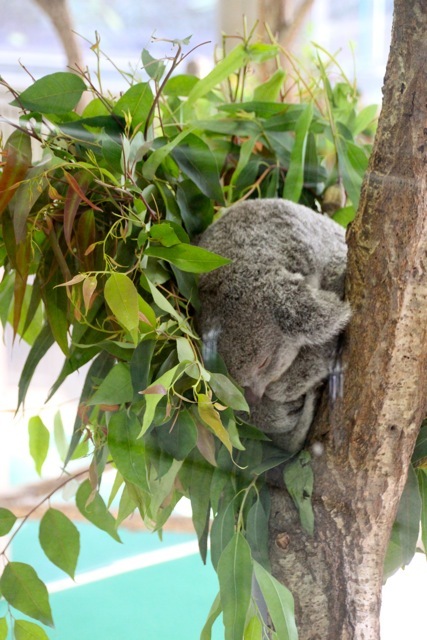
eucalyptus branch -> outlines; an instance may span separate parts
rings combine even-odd
[[[34,512],[38,510],[45,502],[51,499],[54,494],[68,484],[68,483],[89,473],[89,467],[72,475],[55,487],[40,501],[24,516],[21,522],[7,541],[6,545],[0,553],[0,556],[4,555],[16,536],[19,532],[25,523],[31,516]],[[107,461],[107,465],[112,464],[112,461]]]

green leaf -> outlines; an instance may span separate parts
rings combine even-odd
[[[259,42],[258,43],[252,44],[246,47],[248,53],[251,61],[259,63],[265,62],[275,57],[279,54],[280,50],[278,45],[274,44],[270,44]]]
[[[310,455],[307,451],[303,451],[285,467],[283,474],[285,485],[295,505],[298,510],[302,526],[309,535],[313,535],[314,527],[314,515],[311,502],[311,498],[313,489],[313,471],[311,465],[311,459]]]
[[[213,221],[214,209],[212,200],[202,193],[193,181],[189,179],[185,179],[178,183],[176,191],[176,197],[182,219],[187,230],[191,237],[193,237],[203,232]]]
[[[417,469],[417,475],[419,484],[419,488],[421,499],[421,537],[423,545],[424,550],[427,550],[427,469]]]
[[[263,635],[263,626],[261,620],[257,616],[253,616],[249,621],[245,631],[243,640],[263,640],[264,636]]]
[[[206,464],[202,458],[197,458],[193,463],[191,469],[191,476],[189,490],[189,496],[191,501],[192,513],[192,520],[198,539],[200,552],[203,562],[206,563],[207,551],[207,538],[209,529],[210,511],[210,487],[214,468]]]
[[[204,626],[201,633],[200,640],[211,640],[212,636],[212,627],[214,623],[221,613],[222,609],[220,594],[217,594],[209,612],[208,617]]]
[[[196,85],[200,80],[196,76],[187,74],[177,74],[168,79],[164,87],[163,92],[164,96],[177,97],[187,97]]]
[[[179,326],[182,331],[191,337],[197,339],[197,336],[192,332],[190,327],[183,315],[176,311],[176,310],[167,299],[147,277],[146,280],[147,284],[153,298],[154,303],[163,311],[164,311],[177,321]]]
[[[36,81],[19,95],[19,99],[11,103],[16,106],[22,105],[25,108],[32,111],[37,111],[44,114],[66,114],[74,109],[86,88],[84,81],[74,73],[66,72],[57,72],[43,77]]]
[[[407,480],[400,501],[395,521],[393,525],[389,545],[387,550],[384,568],[384,573],[385,579],[389,577],[399,568],[408,565],[415,553],[419,532],[422,506],[419,486],[417,476],[412,466],[410,464]]]
[[[76,495],[76,505],[80,512],[84,517],[98,528],[104,531],[117,541],[121,542],[120,538],[116,530],[116,526],[115,519],[107,509],[105,504],[102,498],[97,491],[92,490],[89,480],[85,480],[80,486]]]
[[[220,587],[220,593],[225,631],[225,640],[243,640],[246,617],[251,597],[253,566],[249,545],[241,533],[236,533],[225,548],[219,560],[217,570]]]
[[[158,247],[152,245],[145,250],[145,255],[162,259],[172,263],[182,270],[193,273],[206,273],[230,263],[230,260],[209,251],[203,248],[187,244],[182,243],[171,247]]]
[[[64,462],[67,454],[68,448],[68,444],[66,436],[60,411],[56,411],[54,418],[54,437],[55,443],[60,459]]]
[[[30,565],[19,562],[9,562],[6,566],[0,579],[0,589],[3,596],[9,604],[23,613],[49,626],[53,627],[53,622],[48,593],[46,586],[39,578],[36,572]]]
[[[191,128],[185,129],[168,143],[166,143],[162,146],[154,150],[147,160],[143,163],[142,174],[147,181],[150,181],[154,179],[157,170],[161,164],[171,153],[174,148],[191,133]]]
[[[68,300],[65,288],[57,286],[55,286],[61,284],[61,276],[58,269],[54,276],[42,288],[42,295],[45,305],[46,316],[49,323],[56,342],[61,349],[65,356],[69,356],[68,335],[69,324],[67,315],[68,305]]]
[[[260,563],[265,569],[270,570],[270,566],[268,550],[268,518],[259,496],[248,512],[246,522],[246,536],[252,552],[252,557]]]
[[[1,619],[0,617],[0,640],[7,640],[8,631],[8,627],[6,618],[2,617]]]
[[[54,343],[54,338],[49,324],[46,324],[41,331],[35,340],[33,345],[28,355],[21,373],[18,385],[18,409],[24,401],[30,384],[36,368],[40,361]]]
[[[5,508],[0,508],[0,536],[5,536],[10,532],[13,527],[15,523],[17,518],[12,512]]]
[[[138,327],[139,321],[139,316],[138,293],[136,288],[131,279],[124,274],[118,273],[113,273],[106,282],[104,290],[105,299],[108,305],[120,324],[131,333]]]
[[[245,399],[242,391],[225,375],[218,373],[211,373],[209,383],[219,400],[234,410],[239,411],[249,412],[249,407]]]
[[[146,407],[143,418],[143,422],[139,437],[145,433],[151,425],[154,418],[156,408],[161,399],[167,395],[168,391],[183,370],[183,366],[181,363],[167,371],[150,385],[148,388],[140,392],[140,393],[144,395]]]
[[[159,81],[162,77],[166,68],[165,63],[161,60],[156,59],[152,57],[148,50],[144,48],[141,54],[141,59],[144,66],[144,69],[152,80]]]
[[[421,427],[420,431],[418,435],[411,461],[415,467],[420,467],[427,468],[427,422],[424,422]]]
[[[282,69],[277,69],[270,77],[267,81],[256,86],[253,96],[253,101],[270,102],[274,102],[278,99],[286,77],[286,72]]]
[[[29,446],[30,454],[34,461],[37,473],[41,475],[42,466],[47,456],[49,448],[50,435],[49,431],[39,416],[35,416],[30,419],[28,424],[29,440]]]
[[[345,188],[355,209],[357,210],[360,196],[360,192],[364,174],[368,166],[368,158],[364,150],[353,143],[339,136],[337,147],[339,166]]]
[[[369,105],[358,113],[355,119],[354,124],[352,128],[352,133],[354,137],[361,133],[366,129],[377,119],[378,113],[378,105]]]
[[[14,627],[14,636],[15,640],[49,640],[49,639],[44,629],[38,625],[29,621],[23,620],[15,620]]]
[[[178,460],[184,460],[196,445],[198,432],[193,418],[188,410],[180,410],[177,417],[165,424],[157,427],[156,431],[161,449],[167,452],[174,458]]]
[[[150,372],[151,362],[156,344],[156,340],[145,340],[140,342],[134,351],[130,363],[130,371],[134,395],[145,389],[148,385],[150,377]],[[136,398],[140,399],[138,394]]]
[[[205,424],[209,426],[222,443],[226,446],[227,450],[231,453],[232,449],[232,443],[229,434],[222,423],[220,417],[219,413],[214,407],[212,402],[206,394],[198,394],[198,412],[200,417]]]
[[[149,83],[137,83],[129,88],[118,101],[114,106],[113,113],[120,116],[125,116],[129,113],[132,121],[132,125],[134,128],[139,125],[145,126],[153,101],[153,95]]]
[[[154,239],[159,241],[163,246],[170,247],[186,241],[178,237],[177,233],[177,229],[169,222],[163,222],[165,223],[156,224],[151,228],[150,233],[150,237]]]
[[[115,465],[120,473],[125,479],[142,488],[148,489],[145,446],[143,440],[138,438],[141,428],[141,423],[135,414],[124,411],[120,411],[112,415],[108,424],[108,445]]]
[[[167,508],[164,503],[169,499],[174,488],[175,481],[178,473],[182,465],[182,461],[172,460],[168,471],[161,476],[161,477],[153,470],[156,476],[150,480],[150,492],[151,496],[150,505],[150,512],[151,518],[157,523],[157,526],[161,527],[163,523],[163,516],[162,511],[164,511],[168,514]]]
[[[222,60],[216,65],[210,73],[198,82],[190,92],[185,106],[186,114],[191,115],[193,104],[199,99],[204,96],[222,82],[228,79],[230,75],[245,65],[248,60],[248,53],[243,45],[238,45]]]
[[[313,116],[313,104],[310,102],[304,109],[298,119],[295,130],[295,141],[291,152],[289,169],[286,178],[285,186],[283,194],[283,198],[298,202],[303,188],[304,172],[304,164],[308,135]]]
[[[86,404],[92,406],[92,405],[105,404],[110,405],[127,403],[132,401],[134,395],[129,364],[124,363],[118,363],[109,371],[94,394],[90,398],[86,400]]]
[[[355,209],[353,205],[349,205],[349,206],[342,208],[335,212],[332,218],[339,224],[345,228],[353,221],[356,213]]]
[[[236,506],[235,493],[230,484],[224,489],[224,494],[221,500],[218,512],[213,521],[210,534],[211,544],[211,559],[213,567],[216,569],[222,553],[234,535],[235,531],[235,519],[236,515],[235,510]]]
[[[49,508],[42,517],[39,530],[39,538],[42,549],[51,562],[53,563],[74,579],[75,571],[80,550],[80,533],[74,524],[67,516],[57,509]]]
[[[281,640],[298,640],[298,634],[295,622],[294,611],[294,603],[292,595],[288,589],[278,581],[256,561],[254,561],[254,569],[255,577],[265,601],[278,638]]]
[[[224,205],[224,200],[217,163],[215,157],[206,143],[200,138],[194,134],[190,133],[181,143],[175,146],[171,153],[172,156],[182,171],[191,179],[204,195]]]
[[[107,352],[102,351],[92,362],[86,376],[80,397],[79,404],[80,406],[85,404],[88,398],[93,392],[94,384],[94,380],[104,379],[113,366],[113,360]],[[82,428],[83,422],[80,414],[77,411],[73,427],[73,432],[66,458],[64,463],[65,467],[73,457],[76,452],[79,443],[82,436]]]

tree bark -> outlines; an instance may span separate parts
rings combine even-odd
[[[72,17],[69,8],[67,0],[34,0],[45,12],[49,17],[53,25],[57,32],[65,51],[68,66],[71,70],[84,69],[84,64],[83,57],[75,34],[73,30],[74,28]]]
[[[379,640],[379,621],[384,557],[418,431],[427,407],[427,89],[425,65],[427,58],[427,5],[425,0],[395,0],[392,39],[383,92],[383,108],[368,171],[364,181],[358,214],[348,233],[349,255],[347,292],[353,311],[343,358],[346,375],[344,398],[336,403],[331,412],[324,400],[312,432],[310,443],[313,454],[315,532],[312,538],[302,530],[292,502],[285,491],[273,488],[270,527],[270,553],[274,574],[294,593],[300,640]]]

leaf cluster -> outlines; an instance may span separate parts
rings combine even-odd
[[[245,198],[284,197],[316,208],[331,202],[331,189],[339,192],[331,210],[341,223],[349,222],[357,206],[362,177],[367,165],[376,107],[359,110],[357,89],[344,77],[332,87],[328,70],[335,60],[317,55],[318,75],[309,78],[296,65],[293,79],[279,66],[267,81],[253,83],[256,67],[278,56],[278,45],[242,42],[201,79],[179,70],[185,59],[180,41],[174,42],[175,56],[161,61],[144,50],[141,59],[143,79],[123,74],[128,85],[118,97],[105,92],[88,71],[80,76],[64,71],[45,76],[20,93],[9,87],[22,114],[12,135],[5,141],[0,182],[0,262],[5,272],[0,287],[0,317],[32,346],[19,380],[19,405],[23,404],[37,366],[55,343],[64,354],[64,364],[48,395],[52,397],[67,377],[89,363],[70,442],[65,449],[60,418],[55,424],[55,437],[66,464],[75,457],[90,457],[89,475],[76,494],[76,506],[89,521],[118,540],[117,526],[136,510],[149,528],[160,531],[183,495],[190,500],[201,556],[206,562],[209,537],[212,563],[218,572],[220,591],[200,637],[210,639],[213,621],[223,612],[226,639],[263,638],[266,622],[252,593],[252,582],[256,580],[275,629],[271,637],[296,638],[291,595],[269,573],[267,543],[269,500],[261,474],[287,459],[262,433],[244,421],[248,408],[241,389],[228,375],[217,354],[204,356],[193,318],[198,307],[197,275],[225,265],[227,260],[198,247],[194,241],[226,206]],[[10,605],[46,624],[52,623],[46,595],[32,567],[11,561],[2,576],[0,590]],[[40,541],[48,558],[73,577],[80,545],[74,525],[60,512],[49,508],[40,524]],[[305,458],[285,478],[309,533],[314,529],[310,502],[312,473]],[[39,417],[30,420],[30,448],[39,474],[49,446],[49,433]],[[116,469],[114,486],[107,505],[98,492],[106,466]],[[20,620],[15,637],[46,637]],[[0,510],[1,535],[9,532],[15,521],[13,514]],[[39,595],[32,609],[24,589]],[[109,510],[114,499],[119,503],[116,519]],[[88,96],[83,112],[78,108],[83,95]]]

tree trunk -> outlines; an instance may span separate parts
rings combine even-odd
[[[349,231],[348,297],[354,311],[343,359],[346,374],[344,398],[330,412],[324,400],[312,432],[311,441],[313,455],[315,532],[312,538],[302,530],[290,497],[283,490],[272,489],[272,514],[270,524],[270,552],[274,574],[294,593],[300,640],[379,640],[379,619],[384,557],[417,434],[427,407],[427,88],[425,73],[427,54],[427,5],[425,0],[395,0],[392,39],[383,92],[383,109],[368,171],[365,177],[358,214]]]
[[[82,54],[74,30],[73,22],[67,0],[35,0],[36,3],[46,12],[58,34],[65,51],[67,59],[67,63],[71,70],[80,69],[84,69],[84,63]]]

